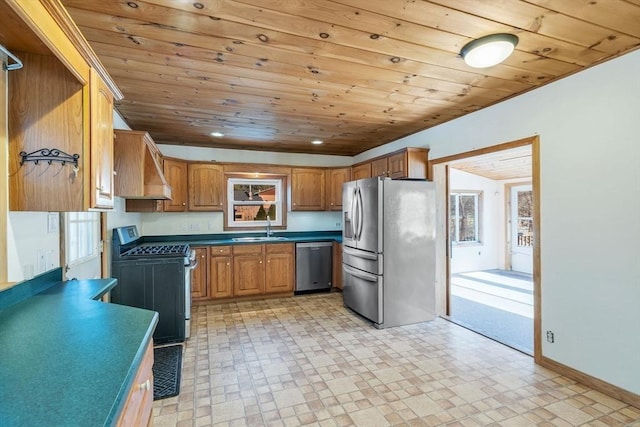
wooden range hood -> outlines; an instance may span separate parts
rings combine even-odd
[[[114,151],[114,163],[115,175],[114,179],[115,195],[128,199],[172,199],[172,189],[165,179],[161,165],[162,159],[160,151],[147,132],[115,130]]]

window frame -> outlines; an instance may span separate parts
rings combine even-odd
[[[100,246],[102,237],[100,229],[101,223],[100,213],[95,211],[89,211],[85,212],[67,212],[64,214],[65,234],[65,265],[68,267],[76,266],[95,259],[101,257],[101,250]],[[92,252],[83,254],[72,259],[72,252],[71,248],[74,241],[80,239],[82,234],[79,229],[73,226],[75,224],[86,226],[86,236],[92,237],[92,241],[86,245],[92,249]],[[94,218],[71,218],[76,215],[85,216],[91,216]],[[79,233],[75,240],[71,233]]]
[[[276,186],[276,198],[275,202],[263,201],[248,203],[245,205],[256,205],[273,204],[276,208],[276,220],[271,220],[271,227],[274,229],[286,229],[287,197],[287,179],[286,175],[261,174],[225,174],[225,181],[226,189],[225,193],[224,230],[249,230],[264,229],[267,225],[267,221],[248,221],[236,222],[234,215],[234,204],[239,204],[234,199],[234,184],[240,184],[244,183],[258,185],[272,184]]]
[[[454,190],[449,192],[449,202],[451,205],[451,196],[456,196],[455,201],[455,218],[453,221],[455,228],[455,240],[451,238],[451,230],[449,230],[449,235],[450,243],[455,246],[468,246],[481,245],[483,244],[482,237],[482,209],[483,205],[482,198],[483,192],[476,190]],[[475,240],[460,241],[459,216],[459,196],[474,196],[475,202],[474,217],[475,215],[474,230]],[[451,207],[449,207],[449,216],[451,216]],[[451,217],[449,223],[451,223]]]

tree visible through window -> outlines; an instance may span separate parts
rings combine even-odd
[[[466,243],[479,241],[479,194],[475,193],[450,193],[450,238],[452,243]]]

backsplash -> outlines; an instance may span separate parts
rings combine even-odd
[[[223,222],[223,214],[219,212],[188,212],[184,213],[143,213],[141,235],[170,235],[207,234],[224,233]],[[287,226],[286,231],[341,231],[341,212],[287,212]],[[241,230],[232,231],[236,233]],[[254,232],[256,230],[246,230]]]

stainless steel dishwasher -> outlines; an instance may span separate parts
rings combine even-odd
[[[295,294],[330,291],[332,284],[332,242],[310,242],[306,243],[296,243],[296,281]]]

